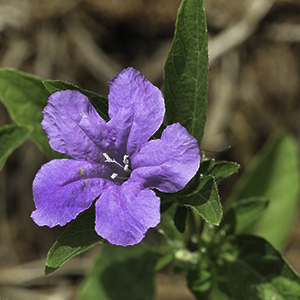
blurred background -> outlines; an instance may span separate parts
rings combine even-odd
[[[201,148],[217,152],[214,157],[239,162],[243,168],[220,188],[224,200],[235,182],[251,160],[273,133],[281,128],[286,128],[294,134],[300,145],[300,0],[205,0],[208,26],[210,69],[208,108],[208,120],[204,139]],[[108,92],[107,82],[125,67],[132,66],[140,71],[158,87],[163,88],[163,67],[172,41],[176,16],[180,0],[56,0],[49,1],[37,0],[0,0],[0,67],[11,67],[40,76],[44,79],[55,79],[64,80],[105,96]],[[31,184],[36,172],[47,160],[29,140],[13,153],[0,173],[0,296],[13,300],[36,299],[57,300],[74,299],[81,280],[91,265],[99,247],[68,262],[62,269],[47,277],[42,276],[47,252],[62,230],[37,227],[29,217],[34,207],[31,191]],[[194,299],[185,288],[185,282],[180,275],[159,274],[157,278],[157,300],[170,299]],[[291,230],[289,241],[285,251],[286,258],[296,270],[300,273],[300,221]],[[11,122],[6,110],[0,102],[0,126]]]

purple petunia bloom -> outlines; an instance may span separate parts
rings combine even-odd
[[[151,188],[168,193],[173,193],[183,189],[199,168],[200,156],[197,141],[178,122],[166,127],[160,139],[149,140],[162,124],[165,111],[164,99],[159,89],[154,86],[139,72],[129,67],[120,73],[109,82],[110,91],[108,96],[110,121],[106,122],[98,114],[86,96],[77,91],[70,90],[58,92],[51,95],[43,112],[44,118],[42,125],[50,140],[50,146],[56,151],[67,154],[74,159],[55,159],[42,166],[36,175],[33,184],[33,192],[36,209],[31,216],[37,224],[52,227],[58,225],[62,226],[73,219],[81,212],[89,208],[97,197],[95,204],[96,215],[95,229],[98,234],[113,244],[127,246],[140,242],[149,228],[154,227],[160,222],[160,199]]]

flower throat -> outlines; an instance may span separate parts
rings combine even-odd
[[[111,174],[111,178],[114,180],[119,180],[122,182],[126,181],[130,176],[131,173],[129,156],[128,155],[124,155],[123,160],[123,165],[118,162],[114,159],[110,158],[108,154],[107,153],[103,153],[103,155],[105,158],[105,162],[110,163],[112,164],[116,171]]]

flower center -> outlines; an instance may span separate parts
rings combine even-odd
[[[118,179],[122,181],[127,180],[129,177],[131,173],[129,156],[128,155],[124,155],[123,160],[123,164],[122,164],[118,162],[114,159],[110,158],[108,154],[107,153],[103,153],[103,155],[105,158],[105,162],[112,164],[116,172],[114,172],[111,174],[111,178],[114,179]]]

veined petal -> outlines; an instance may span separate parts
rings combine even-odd
[[[131,158],[132,168],[134,170],[131,175],[131,179],[142,181],[144,188],[157,188],[159,191],[172,193],[182,189],[196,173],[199,167],[200,161],[200,154],[197,140],[190,135],[185,128],[178,123],[176,123],[166,127],[162,134],[161,139],[152,140],[144,144],[138,152]]]
[[[78,91],[67,90],[54,93],[49,98],[48,103],[43,112],[44,116],[44,120],[42,122],[42,129],[44,129],[50,140],[50,145],[53,149],[62,153],[65,153],[74,158],[78,159],[91,160],[97,162],[104,159],[100,148],[99,147],[99,140],[107,143],[108,136],[106,127],[106,123],[99,115],[87,97]],[[98,140],[98,144],[93,140],[93,136],[97,136]]]
[[[130,127],[127,126],[123,129],[127,132],[122,133],[121,136],[128,136],[125,146],[126,150],[126,154],[131,155],[156,132],[162,123],[165,111],[165,104],[160,90],[149,82],[140,72],[132,68],[128,68],[117,74],[109,84],[110,90],[108,97],[109,103],[109,111],[108,111],[110,118],[116,122],[124,123],[121,118],[126,117],[128,121],[128,112],[132,115]]]
[[[111,144],[110,151],[106,151],[113,157],[118,161],[122,162],[124,155],[127,154],[127,146],[128,140],[132,125],[133,117],[132,111],[122,107],[119,111],[117,118],[114,118],[107,123],[107,129],[110,133],[111,138],[113,142]]]
[[[111,186],[106,190],[102,194],[95,204],[96,210],[96,224],[95,229],[98,234],[113,244],[125,246],[139,243],[143,238],[147,230],[151,227],[155,227],[160,221],[160,198],[157,197],[154,192],[149,189],[142,190],[141,184],[137,182],[133,182],[130,179],[121,186]]]
[[[113,183],[109,180],[111,171],[107,165],[100,165],[83,161],[78,161],[70,159],[56,159],[42,166],[36,175],[33,184],[33,193],[36,209],[31,216],[36,223],[41,226],[44,225],[51,227],[58,225],[62,226],[76,217],[81,212],[89,208],[94,200],[98,196]]]

